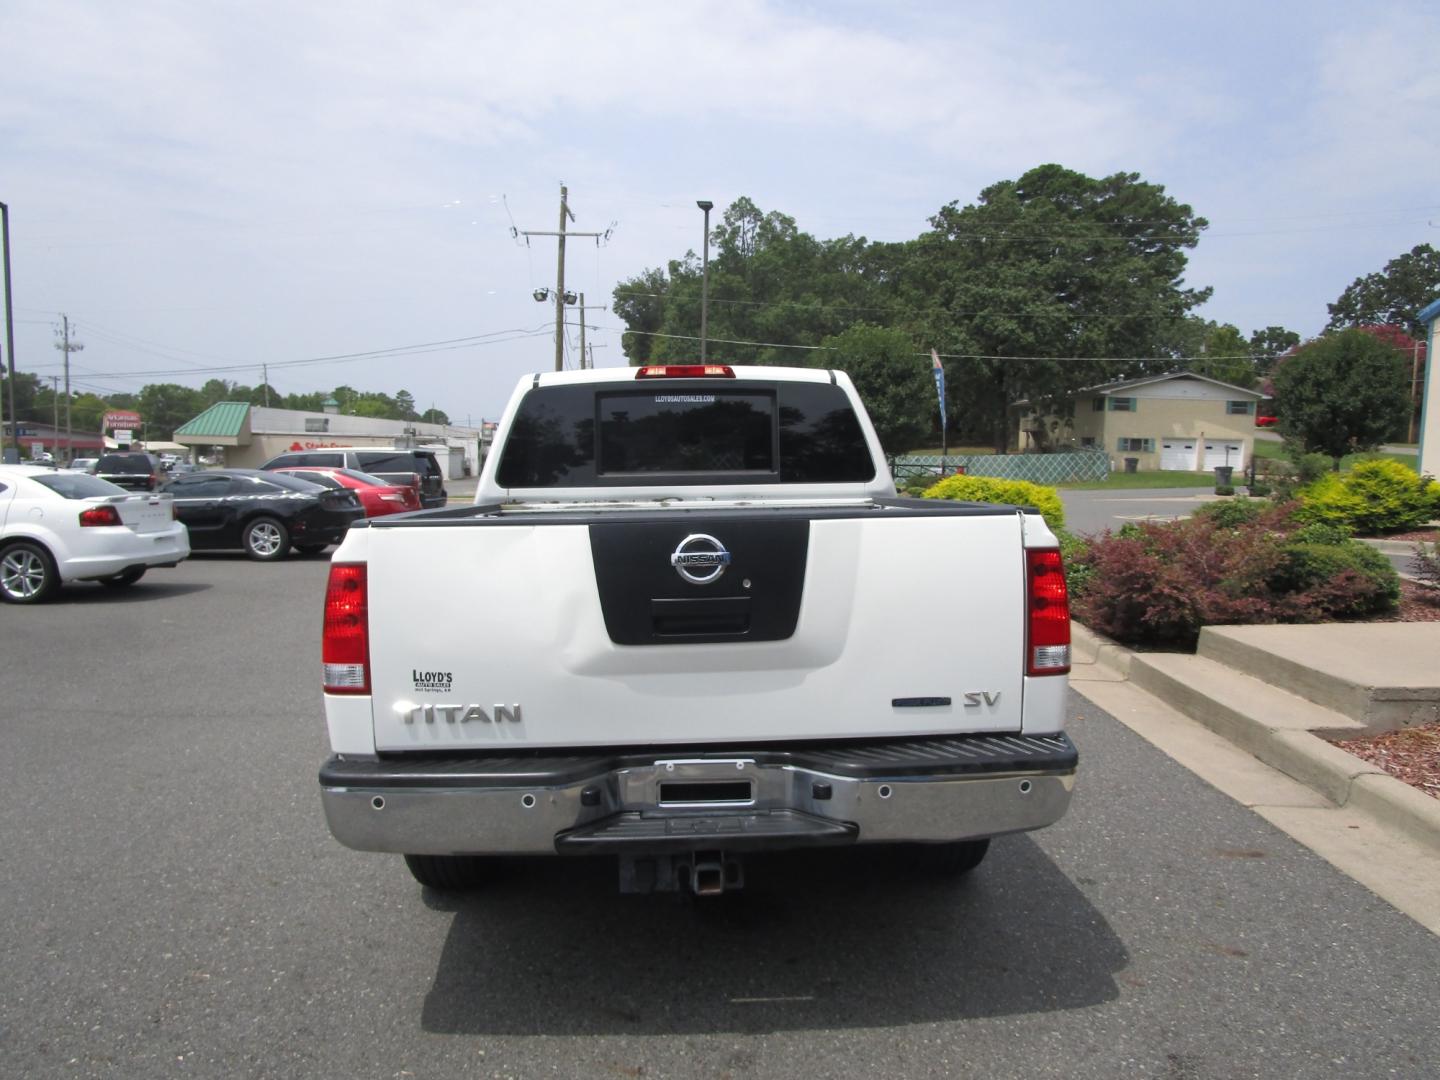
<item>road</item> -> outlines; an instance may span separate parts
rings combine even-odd
[[[1090,489],[1082,490],[1059,489],[1059,493],[1065,510],[1065,525],[1070,531],[1081,534],[1094,534],[1106,529],[1116,530],[1128,521],[1167,520],[1188,516],[1201,506],[1221,498],[1208,489],[1181,488],[1177,489],[1143,489],[1108,491]],[[1384,551],[1385,557],[1399,574],[1414,577],[1413,552],[1407,545],[1401,549]]]
[[[932,882],[885,855],[837,852],[751,862],[746,892],[709,903],[618,895],[608,865],[555,860],[511,863],[487,892],[456,900],[422,892],[396,857],[353,853],[331,842],[321,817],[314,772],[326,751],[317,685],[319,616],[326,562],[299,559],[268,566],[212,555],[151,575],[126,594],[70,587],[50,606],[2,610],[6,661],[0,671],[0,778],[3,965],[0,969],[0,1075],[19,1077],[749,1077],[1295,1077],[1414,1076],[1433,1072],[1440,1048],[1433,1012],[1440,940],[1077,697],[1072,699],[1083,773],[1071,814],[1049,831],[997,840],[987,861],[968,882]]]

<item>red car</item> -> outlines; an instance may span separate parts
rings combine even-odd
[[[312,467],[288,467],[269,471],[291,475],[330,488],[343,488],[355,491],[364,507],[366,517],[376,517],[421,509],[417,479],[416,486],[390,484],[366,473],[351,469]]]
[[[1278,419],[1276,416],[1270,416],[1256,415],[1255,424],[1258,427],[1266,428],[1275,426]]]

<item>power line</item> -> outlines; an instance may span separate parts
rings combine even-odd
[[[1189,356],[1161,355],[1142,357],[1126,357],[1102,356],[968,354],[940,352],[939,356],[944,359],[962,359],[1024,361],[1056,361],[1134,363],[1157,362],[1183,362],[1199,364],[1211,364],[1222,361],[1248,360],[1252,362],[1270,359],[1268,354],[1207,355]],[[830,346],[751,341],[739,339],[717,339],[712,337],[708,339],[719,343],[769,348],[781,348],[808,351],[839,351],[836,347]],[[604,327],[611,332],[636,334],[642,336],[699,342],[698,335],[684,335]],[[929,351],[910,353],[916,357],[929,357]]]

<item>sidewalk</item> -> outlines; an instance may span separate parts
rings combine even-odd
[[[1323,738],[1362,735],[1440,720],[1440,624],[1408,623],[1222,627],[1204,629],[1196,654],[1134,652],[1073,623],[1072,684],[1077,691],[1225,793],[1240,801],[1433,931],[1440,934],[1440,802],[1339,748]]]

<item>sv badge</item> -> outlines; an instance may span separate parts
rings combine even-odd
[[[998,691],[972,691],[963,693],[964,701],[964,708],[979,707],[983,704],[988,707],[994,707],[999,701],[1002,694]]]

